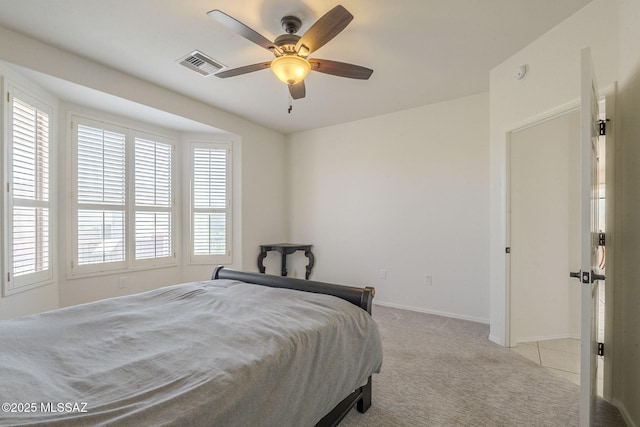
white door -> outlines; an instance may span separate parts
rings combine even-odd
[[[586,48],[581,51],[581,182],[581,254],[580,271],[571,275],[581,281],[581,361],[580,426],[591,426],[594,422],[596,391],[597,348],[597,324],[598,280],[605,278],[599,275],[597,258],[598,240],[597,220],[598,216],[598,182],[597,178],[598,164],[598,133],[599,135],[597,93],[590,49]]]

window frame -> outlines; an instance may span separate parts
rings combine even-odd
[[[69,119],[71,123],[70,151],[71,169],[69,184],[72,195],[70,205],[70,224],[69,228],[71,247],[71,256],[69,270],[69,278],[87,277],[120,273],[142,270],[177,266],[178,235],[176,234],[178,217],[177,207],[175,202],[176,186],[176,167],[178,163],[176,156],[176,139],[141,130],[128,126],[77,114],[71,114]],[[124,241],[123,245],[125,253],[123,261],[97,263],[78,265],[78,211],[79,207],[78,198],[78,125],[82,125],[121,133],[125,135],[125,168]],[[147,140],[169,145],[171,149],[171,196],[172,202],[169,210],[171,218],[170,226],[171,240],[171,256],[136,260],[136,238],[135,234],[136,230],[135,169],[135,144],[136,138]]]
[[[152,268],[177,265],[177,219],[178,215],[176,201],[176,166],[178,163],[176,157],[176,145],[175,140],[157,135],[134,130],[130,132],[133,145],[131,166],[133,170],[130,176],[135,177],[135,144],[138,138],[147,141],[151,141],[157,144],[164,144],[170,146],[171,160],[169,207],[138,205],[136,201],[136,194],[135,179],[131,179],[130,199],[132,208],[132,214],[131,221],[132,229],[131,238],[132,242],[130,254],[132,262],[135,268]],[[137,259],[136,254],[136,245],[137,241],[136,226],[136,212],[169,212],[170,216],[170,234],[171,238],[170,243],[171,247],[169,256]]]
[[[29,90],[24,89],[12,82],[5,80],[7,101],[3,110],[2,119],[4,124],[3,145],[2,151],[4,160],[2,162],[4,188],[2,192],[2,229],[5,243],[2,262],[3,268],[2,286],[3,296],[7,296],[53,283],[55,279],[55,266],[57,258],[53,249],[57,240],[56,225],[57,218],[56,179],[56,163],[55,159],[56,133],[55,129],[56,117],[56,111],[54,106]],[[14,105],[16,98],[32,107],[37,111],[47,113],[48,134],[47,167],[48,171],[47,200],[32,200],[26,199],[16,206],[38,207],[47,209],[48,224],[46,233],[48,238],[47,250],[48,265],[46,269],[16,276],[13,270],[13,209],[16,205],[13,185],[13,143],[14,123],[13,119]]]
[[[192,265],[230,265],[233,261],[233,186],[232,178],[233,176],[233,142],[224,140],[199,140],[189,142],[188,168],[189,178],[189,240],[188,245],[189,255],[188,262]],[[225,172],[226,186],[226,206],[223,208],[196,208],[194,205],[195,201],[194,192],[194,158],[195,150],[201,148],[215,150],[224,150],[226,153],[226,168]],[[225,239],[226,253],[222,255],[208,254],[210,255],[196,255],[195,250],[194,215],[196,212],[225,213]]]
[[[73,275],[91,274],[126,270],[128,266],[127,260],[128,250],[127,246],[128,242],[127,233],[128,228],[127,209],[127,191],[129,176],[126,171],[129,161],[126,142],[127,138],[126,130],[119,126],[79,116],[72,116],[71,121],[72,136],[71,155],[71,175],[70,179],[71,191],[71,210],[70,214],[71,222],[70,228],[72,239],[72,251],[71,266]],[[125,176],[123,205],[103,203],[103,204],[79,202],[78,197],[79,192],[78,171],[79,167],[78,156],[78,126],[84,126],[124,135]],[[119,261],[84,264],[79,264],[79,232],[78,215],[82,205],[87,211],[104,211],[123,212],[124,220],[124,237],[123,248],[125,252],[123,260]]]

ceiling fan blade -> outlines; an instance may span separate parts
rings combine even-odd
[[[353,15],[342,6],[338,5],[332,9],[316,21],[306,32],[301,38],[296,45],[296,52],[301,56],[306,57],[312,52],[318,49],[332,39],[344,29],[353,19]]]
[[[220,78],[225,78],[232,77],[252,72],[261,70],[269,67],[272,62],[264,62],[245,66],[226,70],[217,73],[214,75]]]
[[[308,59],[312,70],[323,73],[347,78],[367,80],[373,72],[373,70],[368,68],[352,64],[329,60],[319,59]]]
[[[291,95],[293,99],[299,99],[304,98],[306,94],[306,90],[304,80],[299,83],[294,85],[289,85],[289,90]]]
[[[282,53],[279,47],[265,37],[255,31],[241,22],[219,10],[212,10],[207,13],[209,17],[236,33],[245,38],[266,49],[275,53],[282,54]]]

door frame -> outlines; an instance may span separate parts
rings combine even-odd
[[[619,181],[621,171],[614,166],[620,162],[620,151],[615,144],[617,81],[599,91],[599,100],[605,99],[606,105],[606,115],[609,120],[607,127],[606,144],[606,202],[605,200],[607,241],[606,245],[607,255],[607,278],[605,288],[605,347],[606,355],[603,366],[603,397],[610,401],[613,394],[613,379],[615,346],[613,330],[615,326],[617,317],[613,307],[619,306],[618,295],[614,292],[616,277],[620,277],[620,266],[615,261],[615,253],[619,251],[620,241],[614,237],[619,234],[617,227],[621,222],[621,209],[616,209],[622,200],[621,194],[622,188],[614,184]],[[576,110],[580,108],[580,100],[577,99],[509,126],[506,131],[505,180],[505,246],[510,248],[511,240],[510,198],[511,192],[510,184],[511,180],[510,160],[511,154],[512,134],[540,124]],[[505,347],[513,347],[517,344],[511,324],[512,319],[510,263],[509,254],[505,254]]]
[[[511,247],[511,158],[511,149],[513,142],[513,134],[544,123],[580,109],[580,103],[578,99],[573,102],[566,104],[542,114],[535,116],[524,122],[512,127],[507,131],[506,140],[506,161],[505,206],[506,210],[505,215],[505,237],[506,247]],[[511,258],[509,254],[505,254],[506,258],[505,267],[505,284],[506,294],[505,298],[506,310],[505,322],[506,336],[506,347],[514,347],[517,345],[514,328],[512,326],[513,318],[511,270]]]
[[[615,307],[620,307],[619,295],[614,292],[617,277],[621,277],[620,266],[616,261],[615,253],[620,253],[620,241],[614,237],[620,235],[618,228],[621,223],[622,209],[618,209],[622,201],[622,185],[616,185],[617,182],[621,183],[621,169],[615,166],[621,162],[620,151],[617,147],[615,135],[616,121],[616,105],[617,81],[600,92],[599,100],[605,99],[605,113],[608,120],[606,131],[605,160],[605,229],[607,238],[606,243],[606,268],[607,278],[605,282],[605,311],[604,315],[605,327],[605,355],[603,367],[603,398],[610,402],[613,397],[613,383],[612,385],[615,348],[614,333],[615,324],[619,324],[616,315]]]

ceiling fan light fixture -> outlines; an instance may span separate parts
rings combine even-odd
[[[275,58],[271,63],[271,69],[279,80],[288,85],[294,85],[302,82],[309,73],[311,69],[310,63],[305,59],[296,55],[286,55]]]

